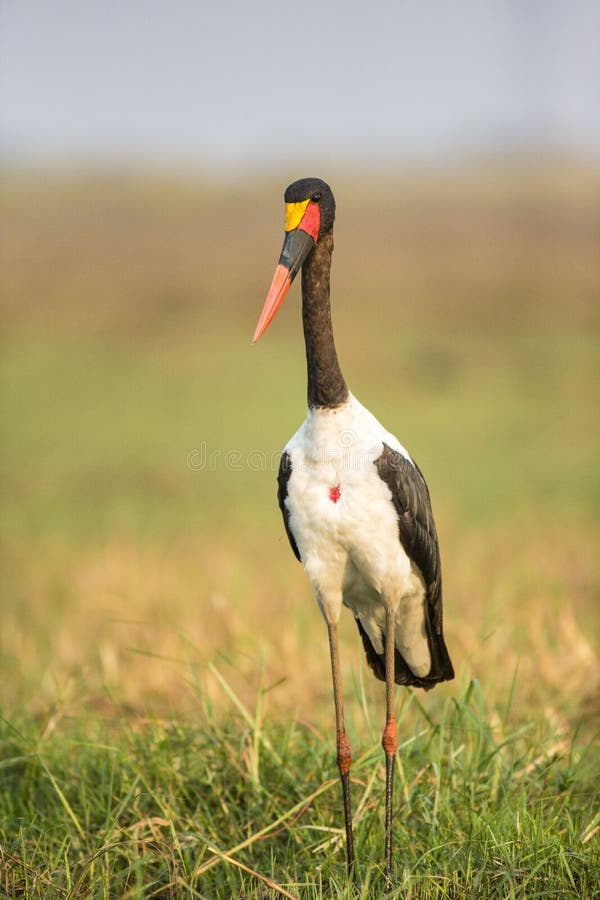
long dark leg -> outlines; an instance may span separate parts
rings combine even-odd
[[[386,724],[382,738],[382,744],[386,757],[386,781],[385,840],[385,868],[387,880],[391,882],[392,866],[392,830],[393,808],[393,778],[397,745],[397,729],[394,711],[395,671],[395,610],[389,603],[386,608]]]
[[[350,789],[350,769],[352,760],[350,748],[345,731],[343,714],[341,677],[339,661],[339,653],[337,625],[328,623],[328,630],[332,672],[336,722],[336,732],[337,762],[341,779],[343,795],[346,837],[348,869],[352,871],[354,864],[354,847],[352,823]]]

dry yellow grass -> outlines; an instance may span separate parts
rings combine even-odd
[[[198,684],[220,705],[226,699],[208,664],[213,662],[248,706],[252,706],[259,688],[268,688],[266,702],[271,713],[294,715],[323,726],[329,719],[329,672],[325,630],[303,574],[281,541],[271,550],[267,567],[260,539],[247,533],[243,548],[230,548],[222,536],[197,542],[182,539],[167,546],[121,538],[84,550],[48,548],[21,574],[25,604],[3,617],[2,645],[12,673],[2,692],[11,705],[26,699],[38,714],[58,703],[65,711],[80,714],[87,703],[104,707],[114,702],[132,710],[160,713],[194,711]],[[515,681],[514,708],[560,716],[587,713],[600,685],[595,613],[590,617],[590,598],[595,576],[595,542],[587,528],[571,529],[568,536],[553,526],[515,547],[513,528],[493,527],[482,533],[474,530],[446,540],[446,628],[459,682],[439,689],[436,694],[460,693],[471,678],[481,680],[491,701],[505,704]],[[342,632],[342,654],[348,690],[364,674],[367,694],[374,703],[382,700],[380,687],[368,674],[353,621],[347,613]]]

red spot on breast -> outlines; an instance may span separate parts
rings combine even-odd
[[[340,497],[341,493],[340,486],[336,485],[329,489],[329,498],[333,503],[337,503]]]

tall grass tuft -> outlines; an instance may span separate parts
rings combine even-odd
[[[384,765],[379,741],[358,742],[352,778],[359,869],[356,884],[347,879],[343,841],[343,819],[332,734],[323,735],[297,721],[291,724],[263,719],[264,695],[258,694],[250,710],[220,676],[233,710],[225,716],[217,714],[211,701],[201,694],[193,721],[83,718],[50,729],[25,721],[1,722],[0,799],[2,886],[7,896],[48,897],[116,896],[133,897],[432,897],[595,897],[600,859],[598,810],[592,806],[600,757],[598,746],[554,731],[550,725],[527,721],[515,727],[506,709],[489,709],[478,682],[471,682],[460,697],[447,697],[434,718],[414,691],[401,692],[395,831],[394,890],[387,889],[382,866]]]

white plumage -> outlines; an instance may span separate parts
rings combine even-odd
[[[384,443],[413,464],[407,451],[351,393],[343,405],[334,409],[309,409],[306,420],[285,447],[292,464],[285,503],[289,516],[288,523],[322,612],[328,622],[337,624],[343,602],[360,620],[377,653],[383,653],[382,635],[385,627],[385,598],[396,607],[396,644],[412,671],[419,676],[427,675],[431,665],[424,620],[425,587],[422,576],[411,562],[398,538],[398,521],[390,490],[378,475],[375,463],[383,451]],[[336,502],[329,498],[331,489],[340,491]]]

